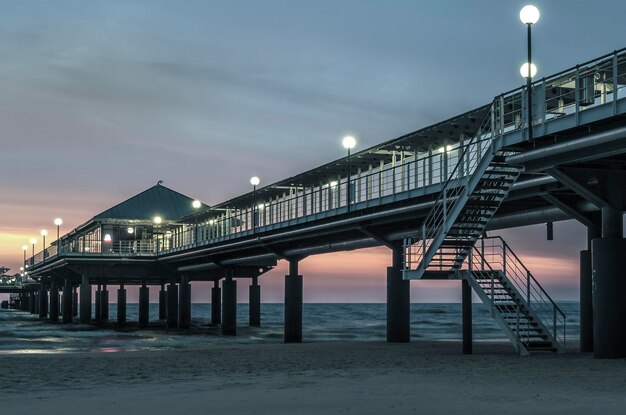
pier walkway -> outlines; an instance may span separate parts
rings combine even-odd
[[[612,316],[626,312],[612,293],[626,293],[626,284],[617,274],[622,265],[623,172],[626,149],[626,50],[622,49],[532,83],[533,109],[528,111],[526,86],[495,96],[492,102],[451,118],[212,206],[193,207],[192,200],[159,184],[96,217],[25,261],[29,275],[41,281],[41,297],[58,297],[59,289],[71,292],[81,285],[81,322],[91,322],[91,284],[98,284],[97,311],[108,304],[107,284],[122,284],[117,299],[125,304],[124,284],[140,284],[140,323],[146,325],[149,285],[160,285],[161,316],[171,327],[188,326],[190,317],[189,280],[215,281],[212,298],[214,305],[213,321],[222,324],[223,334],[236,334],[236,278],[250,278],[251,326],[260,324],[260,288],[257,278],[273,268],[279,259],[289,261],[289,273],[285,278],[285,342],[302,341],[302,276],[298,274],[298,261],[310,255],[384,245],[392,249],[392,262],[387,270],[388,341],[409,341],[409,279],[460,279],[464,304],[464,352],[471,352],[471,289],[487,304],[518,352],[524,354],[537,350],[564,350],[566,317],[504,240],[486,237],[488,231],[546,222],[550,238],[553,221],[576,219],[588,228],[589,248],[581,253],[581,351],[594,351],[597,357],[626,357],[626,328],[614,324]],[[72,297],[67,295],[64,320],[71,321]],[[592,262],[594,266],[596,290],[592,298],[591,284]]]

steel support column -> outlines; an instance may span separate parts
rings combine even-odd
[[[303,294],[303,276],[298,274],[298,265],[299,259],[289,259],[289,274],[285,276],[285,297],[284,302],[285,306],[284,317],[285,321],[284,326],[284,343],[302,343],[302,316]]]
[[[471,286],[467,280],[462,280],[462,315],[463,337],[463,354],[472,354],[473,350],[472,325],[472,299]]]
[[[223,282],[222,314],[223,312],[222,331],[223,335],[237,335],[237,283],[233,278],[233,270],[227,270],[227,275]]]
[[[50,309],[49,318],[50,322],[58,322],[59,318],[59,292],[58,283],[56,278],[52,278],[51,282],[50,293]]]
[[[88,277],[83,275],[80,290],[80,324],[91,324],[91,304],[92,296],[91,285],[89,281]]]
[[[40,291],[39,298],[39,307],[38,311],[39,315],[39,318],[46,318],[48,314],[48,292],[46,287],[42,283],[42,287]]]
[[[149,287],[147,286],[145,281],[143,281],[142,285],[139,289],[139,311],[138,322],[140,328],[147,328],[149,324]]]
[[[106,284],[103,284],[102,291],[101,289],[100,296],[100,316],[102,321],[107,321],[109,317],[109,292]]]
[[[211,301],[211,318],[212,324],[221,324],[221,289],[219,285],[220,281],[216,280],[214,283],[214,287],[212,287],[211,294],[212,294]]]
[[[191,324],[191,288],[187,275],[182,275],[179,290],[179,327],[184,329],[190,328]]]
[[[167,295],[165,287],[165,284],[161,284],[159,294],[159,320],[166,320],[167,318]]]
[[[171,329],[178,328],[178,287],[173,279],[167,287],[167,327]]]
[[[125,288],[124,289],[124,284],[120,284],[119,288],[117,291],[117,324],[121,327],[126,326],[127,314],[126,310],[127,292]]]
[[[403,280],[402,275],[402,248],[399,244],[392,249],[392,266],[387,268],[387,342],[410,342],[410,285],[408,280]]]
[[[63,289],[62,314],[62,319],[63,323],[67,324],[72,322],[73,318],[73,299],[74,299],[71,281],[70,278],[66,278]]]
[[[261,295],[260,286],[258,283],[258,277],[252,277],[252,283],[249,287],[249,325],[252,327],[260,327],[261,323]]]

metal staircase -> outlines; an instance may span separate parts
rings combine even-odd
[[[457,272],[458,276],[468,281],[481,300],[490,307],[492,315],[500,325],[520,355],[526,355],[534,351],[552,351],[563,352],[565,347],[566,316],[501,237],[480,238],[478,245],[473,248],[468,259],[466,268]]]
[[[455,167],[448,176],[441,193],[422,224],[421,231],[416,235],[404,238],[404,257],[403,278],[408,279],[419,279],[428,271],[452,271],[459,270],[477,240],[484,232],[486,226],[508,194],[521,172],[521,168],[505,164],[505,157],[512,153],[501,149],[500,135],[501,102],[495,99],[491,107],[476,134],[465,144]]]

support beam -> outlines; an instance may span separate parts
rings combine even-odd
[[[59,318],[59,293],[58,282],[56,278],[52,278],[51,282],[50,293],[50,313],[49,318],[50,322],[58,322]]]
[[[32,291],[31,291],[29,295],[30,301],[29,300],[30,312],[32,314],[36,314],[37,312],[37,297],[36,292]]]
[[[547,171],[550,175],[556,179],[562,184],[583,198],[592,203],[599,208],[606,207],[610,204],[594,190],[590,189],[588,185],[569,175],[559,168],[552,168]]]
[[[70,278],[65,278],[64,286],[63,289],[62,320],[64,324],[71,323],[73,319],[73,301],[74,297],[73,295],[73,291]]]
[[[463,337],[463,354],[472,354],[473,350],[472,325],[472,298],[471,287],[468,281],[464,279],[462,282],[462,315]]]
[[[173,279],[172,281],[167,287],[167,327],[171,329],[178,328],[178,287]]]
[[[179,328],[188,329],[191,325],[191,288],[187,275],[182,275],[179,290]]]
[[[302,316],[303,294],[303,276],[298,274],[298,265],[299,259],[291,258],[289,261],[289,274],[285,276],[285,308],[284,317],[285,321],[284,326],[284,343],[302,343]]]
[[[222,311],[223,315],[222,330],[222,334],[235,336],[237,332],[237,283],[233,278],[233,270],[229,269],[227,271],[227,275],[223,282],[223,288]]]
[[[214,285],[211,291],[212,295],[211,302],[211,319],[213,325],[221,324],[221,289],[219,285],[221,280],[215,280]]]
[[[39,315],[39,318],[46,318],[48,314],[48,292],[46,287],[42,283],[42,287],[39,294],[39,307],[38,311]]]
[[[252,277],[252,283],[249,288],[249,325],[252,327],[260,327],[261,323],[261,295],[260,286],[258,283],[258,277]]]
[[[592,287],[593,283],[592,278],[592,261],[591,250],[580,251],[580,351],[584,353],[593,352],[593,302]]]
[[[92,295],[91,290],[91,285],[87,276],[83,275],[80,290],[80,324],[91,324],[91,299]]]
[[[167,318],[167,295],[165,287],[165,284],[161,284],[160,287],[161,287],[159,293],[159,320],[166,320]]]
[[[554,206],[560,209],[567,214],[578,221],[585,226],[594,226],[594,224],[590,217],[576,208],[575,204],[568,202],[551,193],[546,194],[542,195],[543,198]],[[546,223],[552,223],[551,221]]]
[[[138,322],[140,328],[147,328],[149,325],[149,287],[147,286],[145,281],[143,281],[142,285],[139,289],[139,311]]]
[[[127,302],[127,292],[125,288],[124,289],[124,284],[120,284],[119,288],[117,291],[117,323],[120,327],[124,327],[126,325],[127,315],[126,311],[127,307],[126,300]]]
[[[626,317],[626,278],[624,278],[623,271],[626,267],[626,243],[623,238],[613,237],[596,238],[592,242],[593,290],[593,348],[594,358],[609,358],[613,359],[626,357],[626,325],[624,321]]]
[[[402,278],[402,245],[397,245],[392,250],[392,266],[387,268],[387,342],[410,342],[410,286],[409,281]]]

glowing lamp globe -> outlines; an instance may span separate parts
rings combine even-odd
[[[63,222],[61,218],[57,218],[54,220],[54,224],[57,226],[63,225],[62,224]]]
[[[522,77],[527,78],[528,76],[528,63],[524,63],[521,67],[520,69],[520,73]],[[532,62],[530,67],[531,73],[531,78],[535,77],[537,73],[537,68],[534,63],[533,65]]]
[[[260,182],[260,181],[259,177],[255,176],[253,176],[250,180],[250,184],[254,186],[257,186]]]
[[[201,207],[201,202],[198,200],[194,200],[192,203],[192,207],[197,209]]]
[[[153,218],[153,222],[158,225],[159,224],[162,222],[162,218],[160,216],[156,216]]]
[[[48,235],[48,231],[44,229],[40,231],[41,236],[46,236]]]
[[[356,143],[356,141],[354,137],[350,136],[343,137],[342,144],[345,149],[352,149],[355,147]]]
[[[537,23],[540,17],[540,13],[537,7],[533,5],[526,5],[521,9],[520,14],[520,19],[524,24],[531,25]]]

